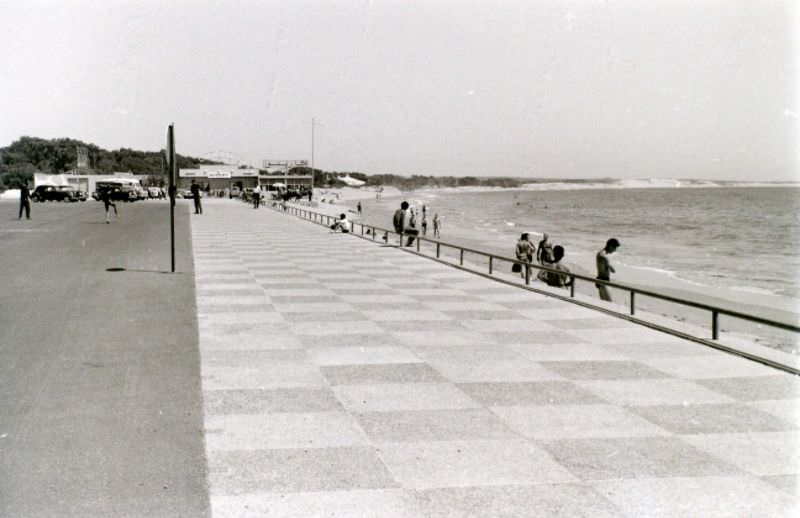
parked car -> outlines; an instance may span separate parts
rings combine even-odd
[[[86,200],[86,193],[71,185],[61,186],[41,185],[36,187],[34,191],[31,195],[31,200],[35,202],[54,201],[63,201],[74,202]]]
[[[149,187],[147,189],[149,197],[153,199],[161,199],[165,197],[164,194],[163,190],[159,187]]]

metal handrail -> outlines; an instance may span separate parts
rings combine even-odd
[[[724,315],[793,332],[800,333],[800,326],[699,302],[683,299],[649,290],[570,272],[568,274],[562,271],[509,257],[503,256],[417,235],[412,235],[417,240],[416,251],[420,252],[420,241],[436,244],[436,258],[440,257],[441,246],[460,251],[460,265],[463,265],[464,251],[489,258],[489,275],[493,273],[494,260],[519,264],[526,268],[525,284],[529,286],[531,278],[530,268],[569,276],[571,280],[570,285],[570,299],[575,297],[574,287],[576,279],[603,285],[630,292],[630,314],[635,315],[635,294],[641,295],[708,311],[712,313],[712,340],[719,340],[719,315]],[[291,210],[293,214],[318,223],[328,225],[337,218],[316,212],[279,203],[273,203],[271,208],[275,209],[276,205],[283,206],[285,212]],[[400,236],[399,245],[403,247],[403,237],[413,234],[399,234],[394,230],[358,222],[351,222],[353,229],[357,225],[361,227],[361,238],[365,235],[365,229],[369,229],[373,241],[377,232],[382,232],[385,236],[396,235]]]

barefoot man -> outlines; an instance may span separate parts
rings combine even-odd
[[[611,238],[607,242],[604,248],[599,251],[596,256],[597,275],[596,278],[605,281],[610,281],[610,274],[616,272],[609,260],[608,255],[613,253],[620,245],[619,241],[615,238]],[[605,284],[596,284],[601,299],[607,301],[611,301],[611,297],[607,287]]]

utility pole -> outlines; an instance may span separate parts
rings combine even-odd
[[[310,123],[311,125],[311,159],[310,163],[311,169],[311,185],[312,191],[314,186],[314,169],[315,147],[315,137],[316,119],[312,118]]]

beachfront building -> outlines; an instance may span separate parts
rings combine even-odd
[[[265,190],[275,190],[279,188],[300,189],[313,187],[313,176],[309,174],[289,174],[291,170],[274,171],[251,168],[243,168],[232,165],[202,165],[194,169],[179,169],[178,189],[188,189],[193,181],[200,184],[202,188],[211,191],[239,192],[259,187]]]

